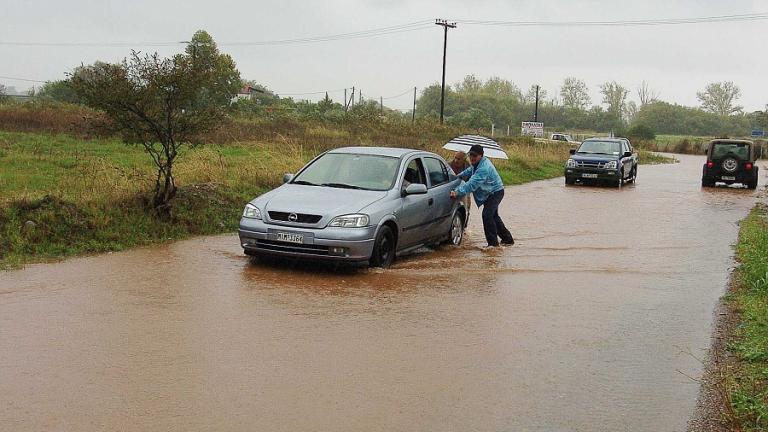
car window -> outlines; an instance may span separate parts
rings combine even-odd
[[[422,184],[427,185],[425,173],[424,168],[420,159],[414,159],[407,165],[406,171],[404,175],[403,186],[404,188],[412,184]]]
[[[594,154],[598,154],[619,155],[621,146],[618,142],[614,141],[585,141],[582,143],[576,153]]]
[[[445,166],[442,162],[437,159],[433,158],[424,158],[423,161],[432,187],[438,186],[442,184],[447,183],[449,179],[449,175]]]
[[[720,158],[724,157],[729,154],[733,154],[740,159],[745,160],[749,159],[749,146],[744,143],[715,143],[713,147],[712,156],[714,158]]]
[[[396,178],[401,159],[385,156],[335,153],[326,153],[307,167],[291,181],[295,184],[300,184],[341,188],[374,190],[382,191],[391,189]]]

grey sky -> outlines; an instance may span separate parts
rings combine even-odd
[[[672,18],[768,12],[768,0],[632,1],[445,1],[359,0],[295,1],[187,0],[183,1],[145,0],[121,1],[103,0],[0,0],[0,42],[159,42],[187,40],[196,29],[206,29],[218,43],[270,40],[343,33],[434,18],[496,20],[604,20]],[[594,103],[600,102],[598,84],[613,79],[634,90],[642,79],[648,81],[664,100],[697,106],[696,92],[712,81],[733,80],[744,92],[740,103],[750,110],[763,109],[768,102],[765,77],[768,69],[768,53],[765,49],[768,21],[740,23],[698,24],[666,27],[586,28],[513,28],[463,25],[449,32],[447,79],[452,83],[472,72],[481,79],[496,75],[513,81],[524,89],[537,82],[553,96],[566,75],[584,79],[590,87]],[[415,86],[420,88],[440,79],[442,30],[436,26],[429,29],[370,38],[284,46],[222,46],[236,61],[243,77],[256,80],[279,93],[300,93],[358,86],[367,97],[392,96]],[[74,66],[99,60],[115,61],[127,56],[129,47],[24,47],[0,45],[0,75],[44,80],[57,79]],[[409,95],[386,103],[397,108],[409,108]],[[182,50],[182,45],[148,49],[168,54]],[[0,79],[0,83],[26,89],[31,83]],[[341,91],[330,95],[340,99]]]

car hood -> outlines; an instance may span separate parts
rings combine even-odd
[[[357,213],[377,201],[382,199],[387,195],[387,191],[371,191],[314,186],[286,184],[254,200],[253,204],[267,211],[271,211],[320,215],[326,217],[333,217],[341,215]]]
[[[579,161],[601,161],[599,162],[608,161],[619,160],[621,155],[593,154],[582,154],[576,153],[576,154],[569,156],[573,159]]]

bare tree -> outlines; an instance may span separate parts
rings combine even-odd
[[[588,92],[588,88],[584,81],[573,77],[567,77],[564,81],[560,91],[563,105],[568,108],[581,109],[587,108],[591,102],[591,99]]]
[[[0,102],[3,102],[8,99],[7,92],[5,85],[0,84]]]
[[[522,101],[527,104],[534,104],[536,97],[536,85],[531,85],[531,86],[524,96]],[[539,99],[540,103],[546,100],[548,95],[547,91],[539,87]]]
[[[697,96],[703,109],[719,115],[726,116],[733,114],[742,112],[743,108],[742,106],[735,105],[736,101],[740,98],[741,94],[740,88],[730,81],[711,83],[707,85],[704,91],[697,92]]]
[[[637,89],[637,93],[640,103],[640,108],[650,103],[658,101],[659,93],[650,87],[648,83],[644,79],[640,85]]]

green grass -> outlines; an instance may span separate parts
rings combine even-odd
[[[736,290],[729,296],[729,300],[739,313],[740,321],[736,331],[735,339],[729,347],[735,355],[738,363],[736,367],[731,369],[728,384],[729,397],[733,409],[735,425],[740,426],[737,430],[758,431],[768,430],[768,206],[757,206],[741,224],[737,252],[740,265],[736,272]]]
[[[152,189],[155,172],[150,160],[140,147],[127,145],[114,138],[85,139],[63,134],[0,131],[0,269],[79,254],[121,250],[129,247],[185,238],[190,236],[235,231],[244,202],[280,184],[284,172],[295,172],[316,154],[338,145],[399,145],[404,136],[390,136],[382,132],[377,136],[352,134],[316,126],[301,133],[258,140],[230,141],[225,144],[211,144],[186,150],[177,162],[175,176],[181,191],[174,201],[170,219],[158,219],[147,206],[148,192]],[[505,183],[509,185],[561,176],[569,148],[567,144],[541,144],[525,138],[505,138],[499,140],[510,156],[509,160],[495,162]],[[452,155],[440,148],[446,137],[430,136],[411,145],[440,153],[449,159]],[[648,153],[642,153],[643,162],[666,162]],[[34,227],[25,226],[26,221],[34,222]]]

